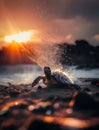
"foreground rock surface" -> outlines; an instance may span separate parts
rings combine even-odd
[[[30,85],[12,85],[10,84],[9,86],[5,85],[0,85],[0,130],[34,130],[32,129],[39,130],[75,130],[90,130],[99,129],[99,87],[96,85],[87,85],[84,83],[85,84],[80,87],[84,88],[80,91],[73,90],[66,88],[43,88],[39,87],[38,91],[33,91]]]

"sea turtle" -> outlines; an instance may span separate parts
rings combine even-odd
[[[56,71],[56,72],[51,73],[51,71],[50,67],[44,67],[44,72],[45,76],[39,76],[33,81],[32,86],[33,87],[38,84],[40,80],[43,80],[43,83],[48,87],[54,86],[58,87],[56,86],[62,86],[60,87],[65,86],[66,86],[70,88],[74,88],[78,90],[80,90],[80,87],[78,85],[74,84],[73,83],[71,79],[63,73],[61,72]]]

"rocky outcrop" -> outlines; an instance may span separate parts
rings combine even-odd
[[[62,52],[61,59],[60,59],[62,64],[71,65],[79,65],[80,68],[86,67],[88,66],[92,68],[93,67],[99,67],[99,46],[93,46],[86,41],[84,40],[77,40],[76,39],[75,44],[71,45],[72,44],[62,43],[64,44],[59,44],[60,49],[61,47]]]

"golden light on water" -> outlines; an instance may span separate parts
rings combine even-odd
[[[5,41],[9,43],[13,42],[14,41],[18,43],[22,43],[26,42],[31,41],[32,35],[34,34],[33,30],[31,31],[27,31],[21,32],[17,34],[14,34],[9,36],[5,36]]]

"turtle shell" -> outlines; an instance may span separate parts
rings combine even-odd
[[[64,73],[60,72],[53,72],[53,76],[54,76],[56,80],[64,84],[73,84],[72,80],[66,75]]]

